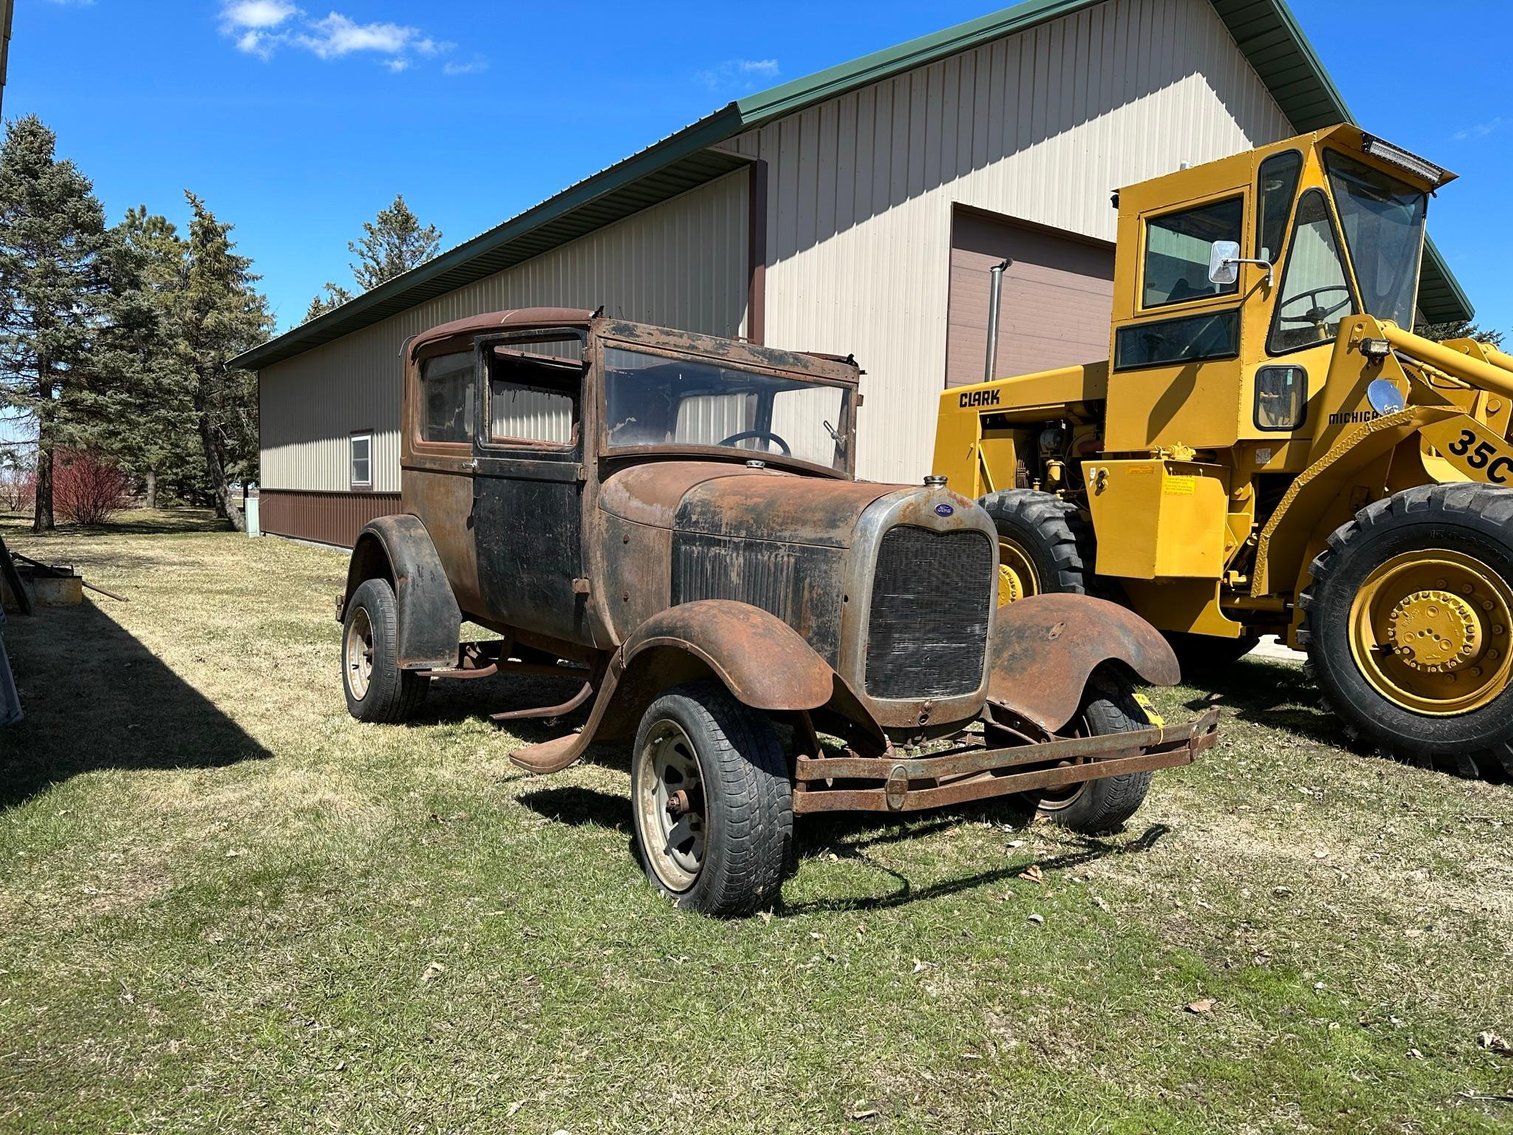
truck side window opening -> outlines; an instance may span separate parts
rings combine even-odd
[[[1273,155],[1261,163],[1258,176],[1259,206],[1257,212],[1258,236],[1255,257],[1269,258],[1273,264],[1280,258],[1287,221],[1298,186],[1302,167],[1302,156],[1296,150]]]
[[[583,367],[580,340],[535,342],[516,347],[495,347],[489,359],[489,440],[569,448],[576,442]]]
[[[422,403],[421,440],[429,442],[469,443],[473,432],[473,399],[475,360],[473,351],[437,356],[422,362],[420,379]]]
[[[1294,231],[1274,311],[1272,327],[1267,342],[1268,354],[1280,354],[1334,339],[1341,318],[1357,312],[1324,193],[1313,188],[1302,195],[1298,205]]]
[[[1222,286],[1209,283],[1207,275],[1211,244],[1219,240],[1241,241],[1243,217],[1243,199],[1237,197],[1150,219],[1147,223],[1146,245],[1143,269],[1142,307],[1149,308],[1238,292],[1238,283]]]
[[[1254,423],[1257,429],[1269,431],[1292,431],[1302,426],[1306,410],[1307,373],[1300,367],[1263,367],[1257,372],[1255,380]]]

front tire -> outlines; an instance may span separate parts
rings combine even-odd
[[[406,720],[423,701],[429,681],[428,677],[400,668],[397,655],[397,602],[388,580],[374,578],[361,583],[348,602],[343,623],[342,671],[345,697],[349,714],[359,721],[371,723],[397,723]]]
[[[793,825],[791,786],[786,760],[770,718],[738,702],[721,684],[706,682],[671,689],[657,698],[645,712],[636,736],[631,769],[632,800],[639,857],[650,882],[679,907],[715,917],[736,917],[753,912],[776,899],[790,860]]]
[[[1105,835],[1118,831],[1141,806],[1148,792],[1153,774],[1147,771],[1108,777],[1085,782],[1061,793],[1043,795],[1040,800],[1040,814],[1056,824],[1086,835]],[[1134,685],[1127,678],[1106,672],[1097,674],[1089,683],[1079,715],[1079,735],[1096,736],[1139,731],[1150,728],[1150,722],[1136,700]]]
[[[1435,765],[1466,776],[1513,776],[1513,506],[1513,491],[1481,484],[1416,486],[1370,505],[1334,532],[1310,568],[1312,582],[1299,599],[1305,615],[1298,639],[1308,652],[1311,672],[1352,738],[1397,757]]]

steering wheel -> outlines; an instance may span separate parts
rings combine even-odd
[[[792,456],[791,448],[783,438],[773,432],[764,430],[747,430],[730,435],[717,443],[721,448],[742,440],[756,438],[766,439],[776,443],[784,456]]]
[[[1351,294],[1347,285],[1329,285],[1302,292],[1281,304],[1279,310],[1279,318],[1281,322],[1319,324],[1329,315],[1349,305],[1351,301]],[[1333,305],[1325,306],[1317,303],[1316,298],[1322,293],[1343,292],[1345,297]],[[1289,315],[1288,310],[1297,306],[1299,301],[1315,301],[1315,305],[1304,313]]]

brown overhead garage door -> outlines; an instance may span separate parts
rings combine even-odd
[[[997,215],[958,209],[953,220],[946,377],[948,386],[981,382],[984,376],[991,267],[1007,258],[1013,261],[1005,273],[1001,300],[996,371],[999,376],[1010,376],[1107,358],[1112,299],[1114,258],[1113,247],[1050,230],[1027,227]]]

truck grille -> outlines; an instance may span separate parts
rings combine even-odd
[[[869,696],[882,699],[962,696],[976,691],[982,679],[991,606],[993,599],[993,546],[983,533],[975,531],[936,532],[916,526],[896,526],[883,535],[876,564],[867,643],[865,687]]]

